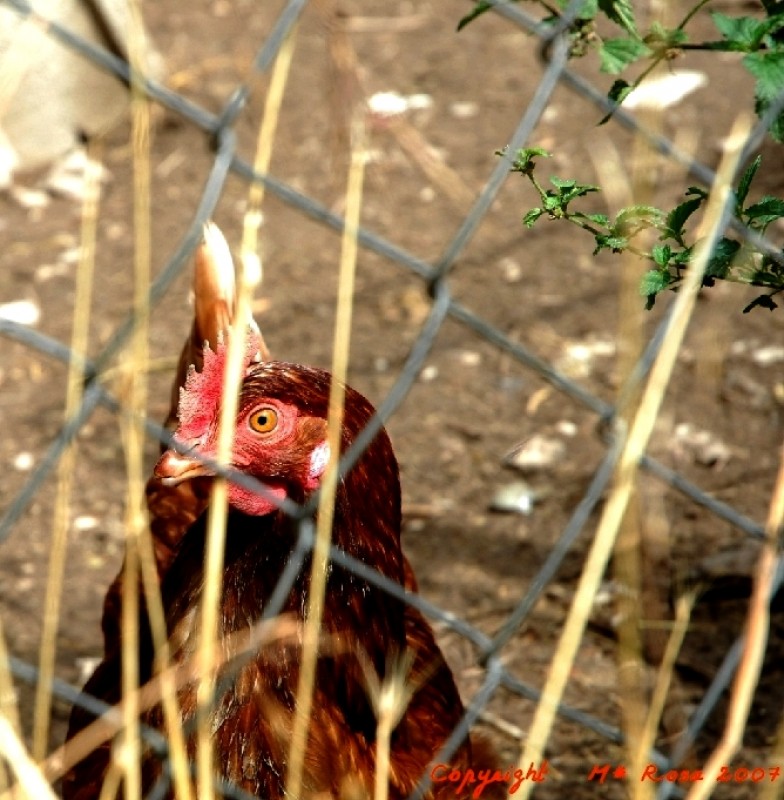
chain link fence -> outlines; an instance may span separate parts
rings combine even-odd
[[[420,278],[431,297],[429,312],[391,389],[379,405],[377,417],[345,457],[343,467],[348,470],[370,440],[407,397],[446,319],[465,327],[595,415],[605,431],[611,432],[618,408],[595,395],[454,298],[450,290],[451,271],[473,237],[510,174],[508,161],[499,158],[475,201],[439,257],[428,263],[366,227],[357,234],[361,245]],[[540,692],[506,667],[501,652],[522,626],[574,546],[610,485],[622,443],[608,433],[606,453],[567,524],[525,593],[492,637],[420,596],[408,596],[400,587],[333,547],[331,557],[335,562],[417,608],[476,647],[484,677],[479,691],[469,699],[464,718],[435,760],[446,763],[500,686],[534,703]],[[214,150],[213,164],[191,223],[170,259],[149,288],[150,307],[154,308],[188,264],[202,234],[203,225],[212,217],[230,175],[262,183],[268,191],[296,211],[336,231],[343,231],[342,216],[270,174],[260,174],[238,154],[234,126],[251,93],[250,82],[237,86],[222,109],[213,114],[160,83],[146,81],[143,89],[150,98],[201,131]],[[593,103],[602,114],[612,109],[603,92],[568,67],[567,14],[561,27],[543,26],[518,6],[490,0],[492,11],[538,38],[543,69],[535,94],[523,111],[507,145],[511,153],[529,143],[558,86],[564,86]],[[60,430],[18,494],[0,517],[0,544],[11,535],[36,496],[48,483],[62,454],[99,405],[116,413],[120,404],[98,377],[127,343],[135,325],[132,315],[121,321],[101,353],[84,366],[84,395],[77,413]],[[740,638],[729,650],[688,724],[667,752],[651,752],[651,759],[664,771],[680,764],[731,683],[744,649]],[[762,526],[648,454],[641,461],[642,468],[707,511],[753,538],[764,537]],[[613,113],[612,123],[632,130],[708,186],[715,176],[710,168],[686,155],[671,140],[641,124],[635,117],[620,108]],[[71,33],[66,26],[50,22],[47,33],[128,84],[130,68],[121,58]],[[308,0],[289,0],[255,57],[254,70],[263,74],[273,63],[284,40],[308,5]],[[0,318],[0,335],[66,364],[74,357],[67,345],[21,324]],[[620,396],[643,384],[665,338],[669,315],[664,316]],[[624,741],[621,730],[581,710],[562,704],[557,713],[615,743]],[[306,519],[287,574],[282,576],[277,597],[279,607],[311,547],[312,530]],[[11,671],[18,680],[35,684],[38,670],[32,665],[12,656]],[[53,686],[54,694],[68,703],[87,703],[77,688],[57,679]],[[146,730],[147,743],[164,758],[168,747],[162,735]],[[32,7],[22,0],[2,0],[23,18],[34,14]],[[150,419],[146,423],[149,436],[168,442],[167,431]],[[682,794],[682,789],[667,783],[659,789],[658,798]],[[164,796],[169,789],[168,774],[149,796]],[[220,786],[225,797],[243,798],[248,796],[234,787]],[[97,714],[108,709],[96,700],[85,706]],[[430,783],[426,774],[415,796],[423,797]],[[757,143],[765,121],[756,130],[748,147]],[[274,601],[264,614],[274,616],[279,610]],[[784,575],[779,567],[776,588]]]

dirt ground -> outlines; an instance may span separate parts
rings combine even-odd
[[[404,542],[426,598],[492,636],[525,593],[594,474],[605,451],[595,415],[452,319],[443,326],[419,381],[388,426],[401,463],[405,519]],[[379,123],[372,128],[362,216],[363,224],[421,259],[436,260],[455,233],[542,78],[536,41],[490,13],[457,35],[455,25],[469,4],[344,0],[338,22],[354,52],[361,91],[424,95],[431,101],[404,114],[405,129]],[[783,311],[740,313],[753,295],[738,286],[718,286],[701,297],[649,450],[659,459],[756,522],[764,521],[775,475],[782,424]],[[644,265],[607,255],[591,258],[592,240],[566,225],[542,222],[529,232],[520,219],[537,199],[521,178],[512,176],[452,272],[453,297],[608,402],[619,386],[619,298],[623,270],[639,277]],[[647,587],[659,606],[644,604],[646,631],[668,631],[676,598],[693,587],[699,594],[674,677],[670,725],[657,740],[662,749],[696,705],[742,626],[757,547],[743,533],[652,478],[641,478],[639,509],[642,527],[660,546],[643,564]],[[86,660],[100,656],[100,602],[122,559],[126,481],[118,419],[101,407],[80,433],[57,652],[57,676],[79,684]],[[257,319],[276,358],[330,366],[339,237],[268,194],[263,229],[264,282],[257,299]],[[346,162],[343,106],[354,89],[335,68],[322,3],[308,9],[301,22],[272,161],[272,174],[338,212],[342,209]],[[149,30],[167,62],[167,84],[212,112],[219,110],[241,80],[280,10],[277,3],[160,0],[144,9]],[[31,299],[42,311],[36,328],[63,343],[70,341],[80,204],[54,195],[44,208],[25,208],[7,195],[0,200],[0,302]],[[397,264],[363,250],[359,259],[349,382],[378,403],[394,381],[430,306],[422,281]],[[0,344],[0,407],[2,416],[0,510],[9,507],[63,422],[65,366],[7,339]],[[97,355],[129,309],[132,292],[132,168],[127,125],[122,122],[107,138],[89,353]],[[0,548],[0,608],[10,652],[33,663],[38,660],[55,491],[52,476]],[[157,114],[152,148],[153,270],[166,263],[191,220],[213,157],[205,134],[172,112]],[[557,90],[532,140],[557,154],[540,172],[592,182],[615,154],[629,177],[637,144],[617,126],[596,127],[600,112],[563,86]],[[739,104],[752,102],[747,79],[734,56],[691,56],[676,65],[706,72],[709,84],[670,111],[661,125],[713,166]],[[543,685],[595,526],[595,516],[522,627],[501,653],[511,674],[536,688]],[[616,598],[610,573],[570,676],[564,701],[613,725],[620,725]],[[575,724],[559,719],[547,750],[551,771],[536,797],[622,797],[624,783],[590,784],[586,777],[594,765],[626,763],[621,748]],[[774,604],[769,651],[737,766],[766,767],[782,709],[784,618]],[[184,274],[152,314],[149,414],[159,420],[166,413],[172,362],[189,327],[188,274]],[[509,765],[516,762],[535,704],[500,688],[481,724]],[[472,645],[439,625],[440,639],[467,701],[483,678]],[[558,443],[553,463],[517,474],[502,463],[511,449],[538,436]],[[231,176],[215,216],[231,243],[237,246],[248,186]],[[661,160],[647,174],[657,204],[673,203],[690,182],[677,167]],[[529,515],[493,512],[491,502],[500,489],[523,478],[537,498]],[[242,155],[251,159],[265,93],[259,84],[236,126]],[[726,697],[698,741],[691,763],[700,765],[721,734]],[[762,192],[782,193],[780,150],[766,147]],[[69,708],[57,702],[50,745],[62,743]],[[754,785],[720,785],[715,797],[752,797]],[[641,320],[647,335],[673,300],[669,295]],[[20,684],[19,701],[29,734],[33,692]],[[590,59],[576,68],[594,78],[597,64]],[[152,466],[158,445],[150,440],[146,457]]]

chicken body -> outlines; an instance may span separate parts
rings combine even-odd
[[[426,620],[417,611],[335,564],[329,567],[313,707],[304,762],[303,793],[304,797],[372,797],[375,775],[377,721],[372,699],[374,679],[385,681],[402,664],[409,665],[405,683],[412,693],[391,736],[389,789],[391,798],[406,798],[416,785],[464,712],[455,684]],[[218,674],[218,691],[210,719],[218,775],[256,796],[276,800],[283,798],[301,658],[301,626],[308,603],[310,570],[307,562],[289,590],[280,613],[296,621],[298,633],[262,646],[239,667],[230,664]],[[330,453],[325,453],[330,375],[322,370],[279,362],[249,364],[241,391],[233,457],[234,467],[265,482],[276,496],[302,502],[318,485]],[[235,485],[231,491],[219,621],[221,638],[240,634],[260,620],[288,562],[297,535],[293,524],[273,503]],[[400,585],[413,584],[413,574],[402,553],[400,541],[401,512],[398,467],[390,442],[383,429],[338,486],[332,535],[334,544]],[[208,470],[197,461],[168,451],[160,460],[147,494],[195,485],[196,502],[188,507],[188,516],[202,509],[192,522],[181,518],[162,570],[162,591],[173,661],[183,665],[196,657],[202,593]],[[200,403],[181,402],[178,438],[212,454],[220,399],[208,396]],[[108,744],[75,767],[64,780],[64,800],[97,799],[110,757]],[[84,690],[112,704],[120,700],[120,661],[117,634],[105,617],[106,655]],[[347,386],[341,450],[345,450],[371,418],[373,409],[365,398]],[[195,683],[181,687],[179,697],[190,753],[194,757]],[[142,682],[153,678],[153,651],[146,615],[140,616]],[[144,784],[148,790],[162,773],[156,756],[146,753],[143,765]],[[476,768],[468,741],[450,760],[455,769]],[[77,707],[72,714],[69,739],[93,720]],[[154,706],[143,714],[145,724],[164,730],[161,706]],[[206,393],[210,379],[197,375],[182,396]],[[454,786],[440,784],[445,797],[454,795]]]

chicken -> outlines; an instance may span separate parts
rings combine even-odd
[[[172,389],[170,406],[164,426],[173,433],[177,426],[179,398],[192,364],[198,372],[202,369],[205,342],[214,348],[233,320],[235,308],[235,273],[228,246],[220,230],[210,222],[205,228],[203,240],[196,252],[194,268],[194,316],[191,331],[182,348]],[[147,483],[146,495],[154,553],[159,577],[163,578],[177,551],[185,533],[206,508],[209,497],[209,481],[196,480],[166,485],[153,476]],[[122,568],[105,597],[102,624],[105,652],[109,653],[118,646],[123,572]],[[255,349],[251,357],[253,361],[269,360],[269,351],[259,330],[252,318],[248,322],[248,330]]]
[[[313,705],[304,760],[303,797],[371,797],[374,791],[377,723],[373,689],[404,671],[410,697],[393,732],[390,747],[389,793],[393,799],[409,796],[464,713],[452,674],[436,644],[432,629],[419,612],[333,562],[328,574]],[[288,562],[296,540],[296,527],[272,498],[303,502],[319,487],[330,457],[327,432],[330,374],[314,367],[259,359],[264,346],[250,330],[232,454],[232,467],[265,483],[269,492],[262,495],[231,482],[219,619],[221,640],[235,640],[260,620]],[[301,659],[301,631],[309,596],[310,568],[307,560],[284,599],[280,618],[296,621],[292,633],[257,648],[241,665],[222,666],[210,719],[217,775],[267,800],[283,799]],[[159,459],[147,491],[151,509],[164,497],[167,515],[151,520],[173,662],[185,665],[195,659],[198,643],[210,468],[192,454],[182,455],[170,448]],[[349,473],[340,481],[336,495],[332,537],[338,547],[400,585],[415,586],[413,572],[401,550],[401,497],[397,462],[388,436],[382,429]],[[220,342],[203,350],[201,372],[190,369],[179,401],[176,439],[186,447],[214,458],[227,346]],[[84,691],[111,704],[120,701],[119,590],[115,583],[104,616],[105,655]],[[111,756],[106,744],[70,770],[63,783],[64,800],[97,799]],[[371,403],[347,386],[340,451],[345,451],[374,414]],[[486,745],[464,742],[449,762],[457,770],[496,768]],[[195,756],[196,685],[181,685],[179,699],[191,757]],[[143,683],[154,677],[152,640],[145,614],[140,615],[140,670]],[[141,769],[147,791],[162,774],[157,757],[146,751]],[[154,705],[142,714],[143,723],[163,731],[162,707]],[[72,713],[69,739],[93,720],[77,706]],[[455,796],[452,783],[439,783],[434,796]]]

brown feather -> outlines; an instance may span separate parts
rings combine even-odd
[[[372,692],[406,663],[410,668],[406,680],[410,697],[391,736],[390,799],[405,798],[415,787],[464,713],[456,685],[426,619],[412,608],[335,564],[329,566],[318,665],[304,763],[303,796],[352,800],[373,796],[377,723]],[[298,620],[297,633],[258,648],[240,665],[229,662],[219,669],[217,694],[211,718],[218,774],[258,797],[283,800],[301,657],[301,627],[308,603],[310,563],[307,559],[279,612]],[[168,486],[154,475],[147,485],[147,503],[173,662],[188,664],[197,652],[202,591],[206,516],[211,478],[200,477]],[[417,582],[400,544],[401,517],[398,467],[387,433],[381,430],[351,471],[339,482],[333,525],[333,544],[413,592]],[[255,625],[264,614],[297,539],[293,523],[280,511],[253,517],[232,509],[228,520],[220,610],[220,637],[236,637]],[[275,479],[293,501],[304,502],[308,493],[302,478],[312,466],[311,453],[324,442],[331,375],[315,368],[277,362],[251,364],[241,386],[238,420],[263,400],[297,410],[294,440],[270,453],[260,478]],[[195,324],[183,350],[167,423],[183,425],[176,413],[189,364],[201,366],[204,341],[215,349],[233,314],[233,290],[223,273],[227,254],[207,235],[197,257]],[[84,690],[112,705],[120,698],[120,649],[121,585],[119,575],[107,593],[103,616],[104,658]],[[70,771],[63,780],[64,800],[97,799],[112,755],[107,743]],[[341,452],[347,449],[375,412],[368,400],[346,386]],[[496,768],[495,757],[483,743],[474,754],[471,742],[464,742],[450,761],[456,769]],[[190,756],[194,756],[195,684],[185,684],[178,691]],[[149,624],[143,607],[139,619],[141,681],[152,679],[154,656]],[[141,770],[147,791],[162,773],[156,756],[145,751]],[[91,722],[91,715],[75,707],[70,718],[69,739]],[[160,705],[141,714],[145,725],[164,730]],[[453,797],[454,785],[437,784],[430,797]]]
[[[371,791],[375,766],[376,719],[366,676],[368,666],[383,681],[396,657],[411,651],[413,695],[392,736],[390,797],[407,797],[464,712],[456,686],[427,622],[420,613],[334,564],[329,572],[323,622],[325,644],[318,664],[313,713],[305,759],[307,795],[324,793],[337,799],[347,775],[358,777],[354,789]],[[250,792],[273,800],[282,800],[289,740],[299,673],[299,644],[281,642],[261,649],[218,696],[212,722],[221,774]],[[381,431],[352,471],[343,480],[337,493],[333,539],[338,546],[401,585],[414,577],[400,549],[400,492],[396,461],[387,434]],[[228,636],[253,624],[262,615],[296,540],[290,521],[280,512],[256,518],[231,511],[228,525],[221,605],[221,635]],[[175,660],[186,660],[195,652],[202,584],[205,518],[202,514],[188,530],[163,579],[163,594]],[[245,380],[240,397],[240,409],[262,397],[292,402],[314,416],[327,415],[330,375],[314,368],[272,362],[257,366]],[[347,387],[343,450],[368,422],[374,410],[362,396]],[[115,700],[118,675],[119,654],[115,648],[88,685],[88,690]],[[305,565],[280,611],[304,618],[309,584],[309,565]],[[96,772],[97,756],[86,769],[77,766],[64,785],[65,800],[90,796],[71,793],[71,788],[89,781]],[[142,676],[151,676],[152,650],[146,620],[142,617]],[[180,692],[186,725],[193,714],[192,686]],[[456,767],[472,765],[470,744],[466,743],[451,760]],[[161,727],[161,712],[157,709],[143,715],[146,724]],[[294,453],[281,460],[280,469],[293,468]],[[83,725],[83,715],[72,719],[71,736]],[[146,762],[145,774],[156,775],[159,770]]]

